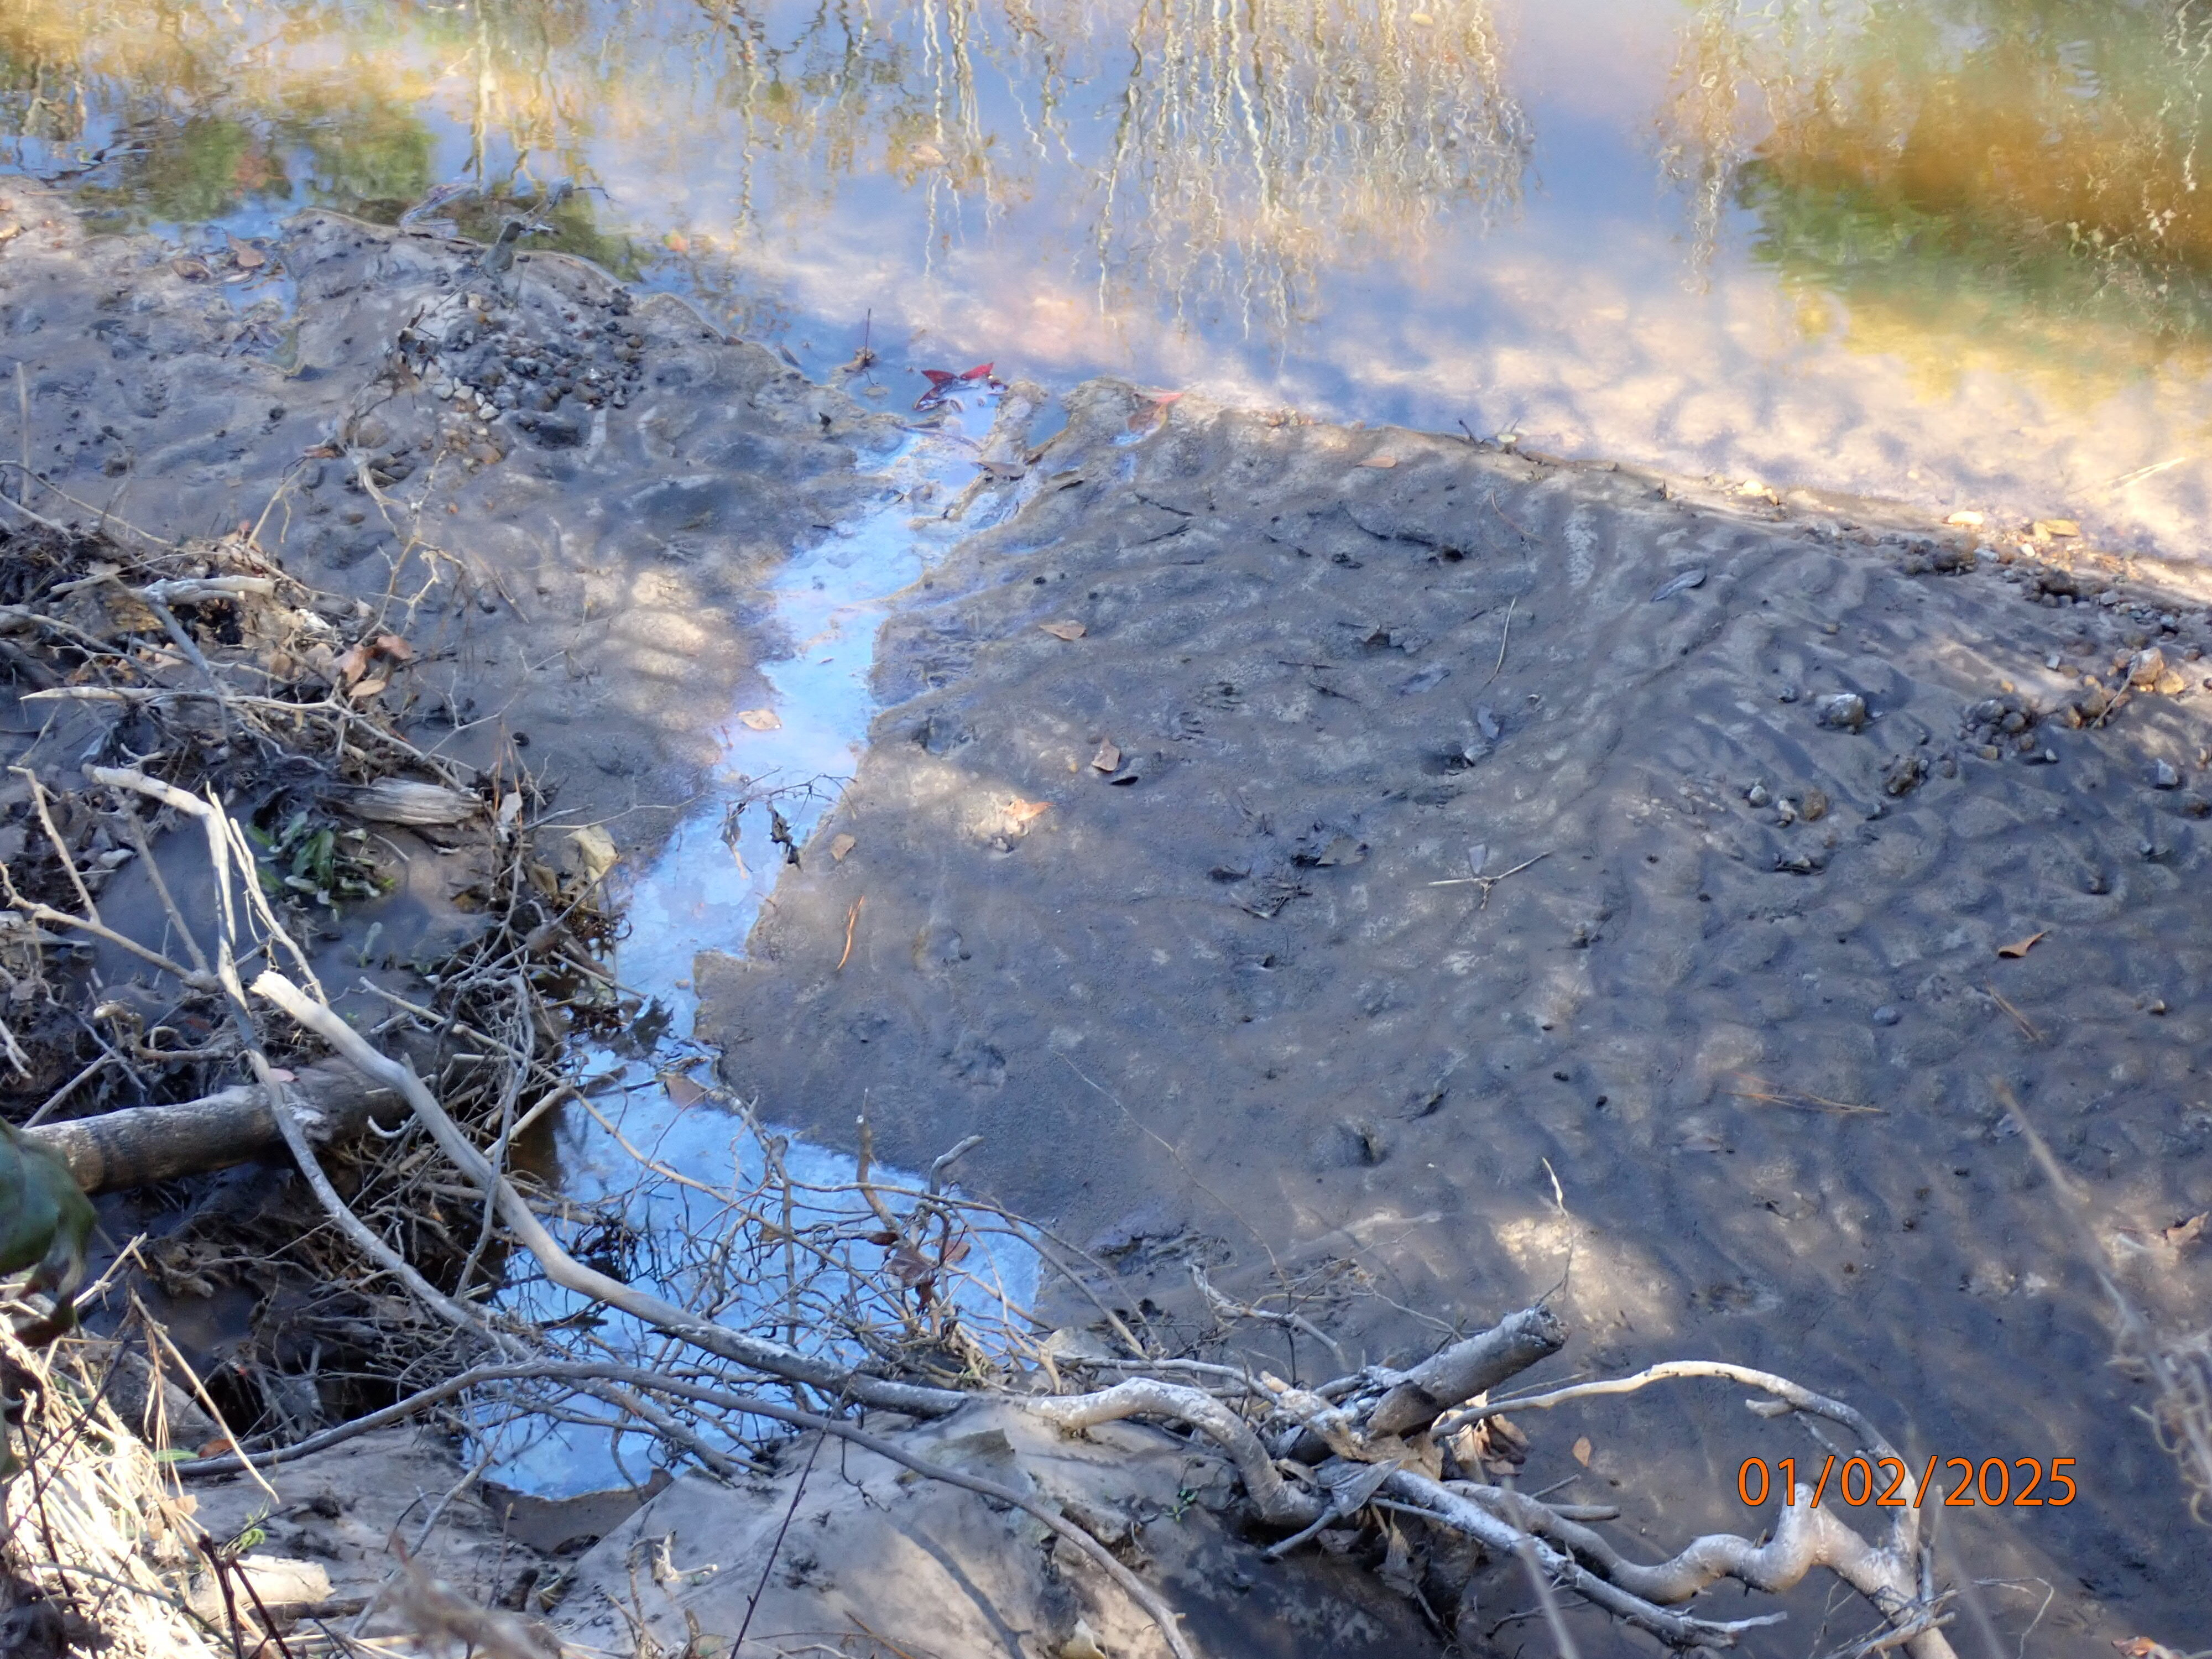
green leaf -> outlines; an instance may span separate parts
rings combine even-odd
[[[33,1268],[32,1288],[54,1292],[63,1302],[83,1275],[88,1237],[95,1223],[95,1212],[58,1154],[4,1123],[0,1123],[0,1274]]]

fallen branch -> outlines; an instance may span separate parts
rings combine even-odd
[[[23,1135],[58,1154],[80,1188],[92,1195],[200,1174],[253,1161],[282,1143],[283,1138],[266,1089],[246,1083],[183,1103],[126,1108],[94,1116],[27,1128]],[[301,1126],[311,1139],[326,1143],[357,1133],[371,1121],[394,1122],[404,1115],[404,1104],[395,1091],[367,1085],[353,1066],[329,1064],[307,1069],[289,1085]]]

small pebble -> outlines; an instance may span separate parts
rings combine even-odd
[[[1746,793],[1746,799],[1750,805],[1755,808],[1762,808],[1769,805],[1772,798],[1770,793],[1763,783],[1754,783]]]
[[[1871,1017],[1875,1024],[1886,1027],[1898,1025],[1902,1017],[1899,1008],[1891,1005],[1884,1005],[1875,1009]]]
[[[2152,787],[2160,790],[2171,790],[2178,787],[2181,781],[2179,773],[2169,762],[2160,759],[2154,762],[2152,769]]]

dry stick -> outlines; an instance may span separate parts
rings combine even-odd
[[[1509,605],[1501,633],[1501,641],[1497,660],[1491,673],[1482,684],[1486,687],[1496,679],[1501,672],[1505,660],[1510,637],[1510,623],[1517,603],[1517,595],[1509,597]]]
[[[1428,885],[1437,887],[1462,884],[1476,884],[1482,888],[1482,900],[1477,909],[1485,909],[1492,889],[1499,883],[1516,874],[1522,872],[1551,855],[1551,849],[1547,850],[1494,876],[1473,875],[1468,878],[1446,878],[1430,882]]]
[[[941,1416],[968,1402],[960,1391],[902,1383],[860,1373],[697,1317],[673,1304],[579,1263],[558,1243],[519,1193],[469,1141],[409,1066],[381,1054],[325,1005],[312,1000],[283,975],[270,969],[257,976],[252,989],[321,1037],[364,1074],[399,1091],[448,1159],[482,1189],[496,1194],[501,1218],[554,1283],[576,1294],[609,1304],[686,1343],[786,1381],[811,1384],[834,1394],[845,1390],[862,1404],[927,1417]]]

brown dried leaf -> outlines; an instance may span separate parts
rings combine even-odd
[[[204,261],[192,256],[180,256],[172,259],[171,265],[175,274],[189,281],[203,282],[213,280],[213,270]]]
[[[2063,519],[2036,520],[2032,526],[2033,532],[2039,536],[2056,538],[2075,538],[2081,535],[2080,526],[2076,521]]]
[[[943,1253],[943,1262],[947,1267],[956,1266],[969,1254],[972,1247],[972,1241],[965,1236],[954,1241]]]
[[[1571,1449],[1571,1453],[1577,1463],[1586,1468],[1590,1464],[1594,1449],[1592,1443],[1587,1436],[1577,1437]]]
[[[1984,515],[1978,511],[1960,510],[1949,514],[1944,521],[1947,526],[1966,528],[1978,528],[1984,524]]]
[[[666,1092],[672,1103],[679,1109],[686,1109],[708,1098],[709,1091],[682,1073],[670,1072],[662,1074],[662,1080]]]
[[[1084,637],[1087,630],[1084,623],[1072,619],[1050,622],[1040,624],[1042,630],[1063,641],[1072,641]]]
[[[1378,455],[1367,458],[1358,463],[1359,467],[1377,470],[1388,470],[1395,468],[1399,464],[1395,456]]]
[[[857,845],[856,838],[849,834],[841,833],[833,839],[830,849],[833,861],[842,861]]]
[[[769,732],[780,729],[782,723],[775,711],[765,708],[757,708],[740,711],[737,717],[740,724],[755,732]]]
[[[365,701],[380,694],[389,687],[389,677],[382,674],[359,680],[349,687],[349,695],[355,702]]]
[[[1996,952],[1998,957],[2007,958],[2018,958],[2026,957],[2033,945],[2047,934],[2047,930],[2041,930],[2021,939],[1999,946]]]
[[[268,256],[252,245],[233,234],[227,239],[233,258],[240,269],[251,270],[258,269],[268,264]]]
[[[1006,817],[1010,825],[1018,831],[1023,830],[1050,809],[1050,802],[1031,801],[1016,796],[1006,808]]]
[[[414,649],[402,636],[387,632],[376,635],[371,643],[375,650],[399,663],[407,663],[415,660],[417,654]]]
[[[1090,763],[1092,768],[1103,774],[1110,774],[1118,769],[1121,762],[1121,751],[1109,740],[1102,740]]]
[[[367,672],[371,656],[370,647],[365,643],[358,643],[350,647],[337,659],[336,665],[338,677],[343,684],[350,686]]]
[[[2203,1236],[2209,1224],[2212,1224],[2212,1212],[2199,1212],[2183,1222],[2162,1230],[2162,1237],[2171,1246],[2178,1250],[2197,1242]]]

